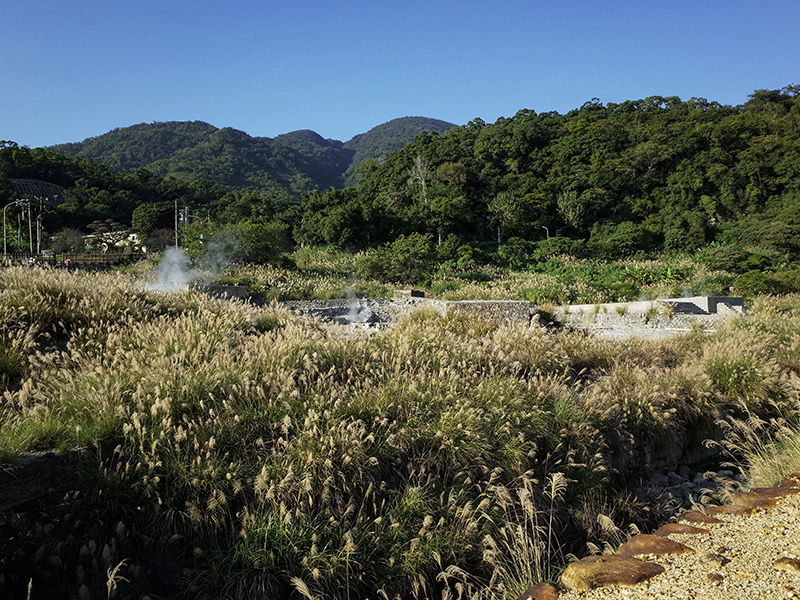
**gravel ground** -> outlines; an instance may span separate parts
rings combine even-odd
[[[784,557],[800,559],[800,493],[780,500],[776,507],[750,516],[717,515],[725,524],[701,525],[711,531],[708,535],[671,534],[669,538],[693,548],[695,553],[650,557],[650,560],[665,567],[666,571],[650,580],[633,586],[608,586],[584,592],[569,592],[562,595],[561,600],[773,600],[800,598],[800,572],[776,567],[776,560]]]

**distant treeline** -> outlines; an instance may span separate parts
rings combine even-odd
[[[145,231],[172,226],[174,205],[187,208],[203,222],[185,235],[195,240],[205,228],[271,226],[268,242],[285,248],[288,243],[358,249],[380,246],[412,234],[459,248],[511,247],[524,255],[527,246],[545,241],[570,253],[613,258],[660,251],[689,252],[715,244],[737,250],[731,260],[744,260],[742,252],[767,259],[796,260],[800,244],[800,86],[791,85],[779,90],[757,90],[743,106],[727,106],[699,98],[656,97],[605,105],[595,99],[566,114],[525,110],[489,125],[478,119],[444,132],[421,132],[404,148],[362,163],[352,174],[355,186],[294,194],[274,187],[244,191],[199,178],[162,177],[142,168],[117,173],[86,158],[69,158],[46,149],[28,149],[7,141],[0,150],[0,189],[4,178],[40,178],[66,187],[65,202],[44,217],[46,226],[85,229],[93,221],[110,219]],[[300,132],[295,132],[295,146],[302,143]],[[305,143],[314,145],[316,138],[306,136]],[[13,197],[2,190],[6,203]]]
[[[476,120],[443,134],[419,134],[414,142],[380,163],[368,162],[361,167],[362,177],[357,187],[304,196],[295,235],[299,242],[364,248],[395,239],[399,234],[426,233],[439,240],[453,234],[464,241],[540,240],[558,234],[590,245],[594,254],[623,256],[640,251],[663,250],[691,251],[715,241],[796,254],[800,237],[800,86],[788,86],[781,90],[757,90],[744,105],[733,107],[695,98],[684,102],[676,97],[654,97],[605,106],[595,99],[564,115],[521,110],[514,117],[489,124]]]

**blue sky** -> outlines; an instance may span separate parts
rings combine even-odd
[[[324,137],[344,141],[379,124],[401,116],[426,116],[463,124],[477,117],[489,123],[523,109],[566,112],[597,96],[604,104],[655,95],[705,98],[725,104],[742,104],[755,89],[777,89],[800,80],[800,55],[796,39],[800,24],[800,3],[795,0],[709,0],[660,2],[599,0],[526,1],[374,0],[369,1],[139,0],[0,0],[0,138],[31,147],[76,141],[141,122],[196,120],[270,137],[298,129],[313,129]]]

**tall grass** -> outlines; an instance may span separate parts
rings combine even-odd
[[[649,455],[674,460],[713,429],[714,420],[750,414],[796,422],[797,300],[769,300],[718,336],[691,335],[662,342],[609,343],[579,334],[497,325],[472,317],[418,312],[396,327],[376,335],[344,340],[275,306],[261,307],[210,298],[193,291],[167,295],[140,290],[128,276],[5,269],[0,274],[3,346],[13,353],[0,408],[0,461],[14,469],[14,457],[35,449],[78,450],[69,468],[70,486],[21,521],[0,520],[0,529],[20,540],[15,553],[0,556],[0,592],[15,593],[33,577],[34,587],[54,589],[54,595],[85,585],[90,594],[105,595],[111,570],[120,595],[170,595],[182,591],[200,598],[236,597],[393,598],[512,598],[537,579],[552,579],[564,554],[601,541],[591,531],[565,536],[593,518],[585,514],[598,487],[610,495],[645,471]],[[743,372],[735,386],[724,380],[725,368]]]
[[[568,256],[558,256],[543,262],[531,262],[525,270],[512,270],[492,265],[475,266],[474,271],[455,271],[443,265],[434,275],[429,285],[421,285],[428,296],[448,300],[525,300],[538,304],[588,304],[706,294],[721,295],[733,282],[734,276],[725,272],[711,271],[687,258],[663,260],[626,260],[610,263],[589,259],[578,259]],[[238,265],[227,275],[230,280],[248,284],[253,292],[260,294],[268,300],[290,300],[340,298],[351,292],[363,296],[387,296],[396,287],[408,284],[358,279],[355,274],[353,255],[331,248],[302,248],[287,257],[287,265]]]

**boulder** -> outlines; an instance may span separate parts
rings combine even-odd
[[[778,499],[777,497],[769,497],[763,494],[752,492],[738,492],[733,494],[731,499],[732,505],[746,507],[751,509],[764,508],[770,508],[774,507]]]
[[[725,522],[710,515],[705,514],[698,511],[687,511],[678,517],[679,521],[682,521],[690,523],[707,524],[720,524]]]

